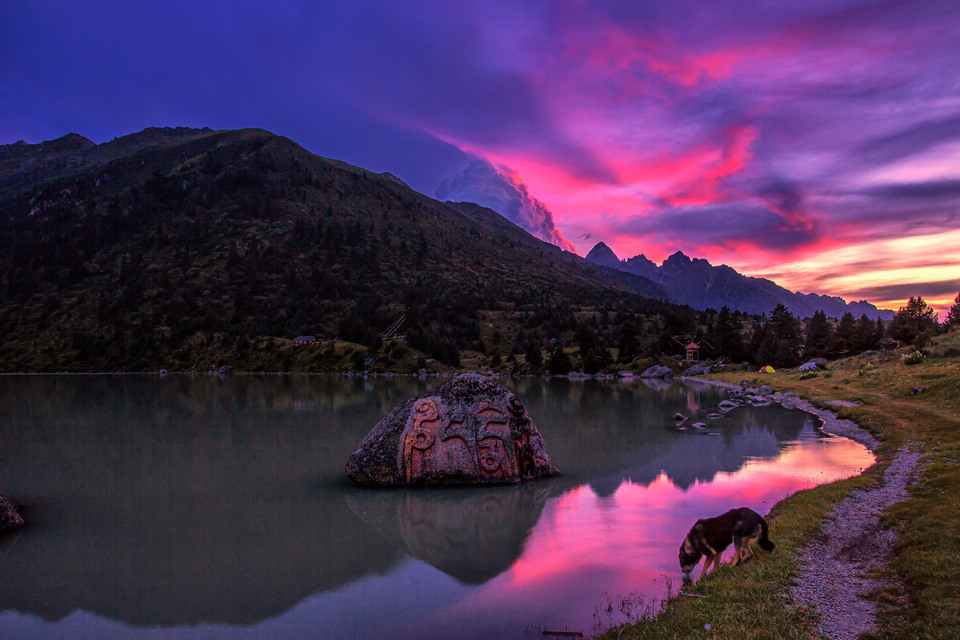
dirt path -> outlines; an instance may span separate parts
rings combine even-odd
[[[915,479],[919,453],[912,448],[902,448],[884,475],[883,482],[873,489],[853,491],[830,512],[819,537],[799,553],[801,571],[797,586],[792,589],[795,602],[815,607],[821,615],[819,631],[829,637],[841,640],[854,640],[861,632],[876,629],[876,603],[864,598],[865,594],[884,586],[884,582],[870,576],[876,568],[886,567],[892,560],[896,530],[883,530],[878,519],[887,507],[908,497],[906,489]]]

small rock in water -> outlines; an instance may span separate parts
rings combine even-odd
[[[684,415],[678,412],[677,412],[674,417],[675,420],[679,421],[683,421],[689,419]]]
[[[692,425],[694,428],[699,429],[706,429],[707,425],[703,422],[697,422]]]

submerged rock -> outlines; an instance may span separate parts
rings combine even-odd
[[[406,401],[381,420],[363,440],[347,461],[345,469],[350,480],[363,485],[387,485],[513,483],[559,474],[544,448],[542,437],[519,398],[509,390],[478,375],[467,373],[425,395]]]
[[[0,494],[0,533],[21,527],[25,525],[24,521],[17,511],[17,506],[11,500]]]

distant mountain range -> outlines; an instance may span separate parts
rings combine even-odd
[[[653,292],[652,285],[659,285],[666,293],[665,299],[701,310],[711,308],[718,310],[725,306],[732,310],[755,314],[768,313],[778,304],[782,304],[794,314],[801,318],[811,317],[815,312],[823,310],[829,317],[838,318],[848,312],[857,317],[865,314],[872,319],[892,319],[895,314],[889,310],[881,310],[865,300],[848,303],[840,297],[792,292],[767,279],[745,276],[726,265],[714,266],[704,259],[693,259],[678,251],[665,260],[659,267],[642,254],[622,261],[606,244],[600,242],[585,256],[588,261],[608,269],[633,276],[631,279],[621,278],[627,285],[641,278],[647,281],[642,287]]]

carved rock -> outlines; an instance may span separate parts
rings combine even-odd
[[[0,495],[0,532],[10,530],[24,526],[25,522],[18,513],[15,504],[3,495]]]
[[[510,391],[477,375],[467,373],[425,395],[406,401],[381,420],[363,440],[346,463],[346,473],[351,480],[362,485],[387,485],[513,483],[559,474],[544,448],[542,437],[520,400]]]

